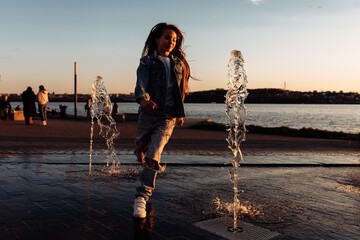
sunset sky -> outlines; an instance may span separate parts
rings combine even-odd
[[[245,67],[248,78],[248,88],[283,88],[286,80],[286,88],[290,90],[311,91],[348,91],[360,92],[360,0],[189,0],[177,1],[155,0],[133,0],[129,1],[111,0],[31,0],[1,0],[0,5],[0,93],[20,93],[30,86],[36,91],[41,83],[51,92],[60,93],[73,93],[73,63],[78,61],[78,93],[90,93],[93,80],[98,75],[103,77],[109,93],[129,93],[134,91],[136,72],[144,43],[151,28],[159,22],[166,22],[178,25],[185,33],[185,52],[191,68],[192,75],[201,81],[190,81],[190,91],[196,91],[227,87],[227,66],[230,51],[234,49],[242,51],[245,59]]]

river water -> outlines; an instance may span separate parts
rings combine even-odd
[[[341,131],[347,133],[360,133],[360,105],[356,104],[246,104],[248,111],[247,125],[254,125],[266,127],[275,127],[286,126],[292,128],[299,129],[304,127],[332,131]],[[228,120],[225,111],[225,103],[203,104],[189,103],[185,105],[187,117],[192,118],[203,118],[210,119],[215,122],[226,124]],[[138,103],[122,103],[118,103],[120,113],[138,113]],[[59,112],[59,104],[67,105],[67,114],[74,114],[74,104],[67,102],[50,102],[47,106],[51,109],[57,109]],[[78,107],[77,114],[81,116],[87,116],[84,108],[85,102],[79,102]],[[18,104],[22,109],[22,103],[13,101],[12,106],[14,109]]]

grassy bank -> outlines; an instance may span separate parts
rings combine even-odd
[[[288,127],[265,127],[250,125],[246,126],[248,133],[266,134],[273,135],[279,135],[297,137],[315,138],[334,139],[351,140],[355,140],[360,141],[360,134],[355,134],[340,132],[328,131],[310,128],[293,129]],[[199,129],[219,131],[224,131],[228,128],[225,124],[221,124],[213,122],[205,122],[205,121],[191,127],[189,128],[195,129]]]

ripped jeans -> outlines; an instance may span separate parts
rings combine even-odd
[[[139,115],[136,138],[136,148],[134,153],[137,157],[137,161],[143,164],[143,169],[140,176],[140,182],[141,184],[137,189],[136,197],[141,196],[147,201],[152,194],[155,187],[155,182],[157,173],[166,170],[160,164],[161,155],[164,148],[171,136],[176,122],[176,118],[164,116],[157,116],[141,111]]]

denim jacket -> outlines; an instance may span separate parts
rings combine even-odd
[[[138,102],[142,99],[151,100],[157,104],[158,108],[154,109],[149,112],[155,115],[165,115],[166,86],[166,71],[165,66],[163,62],[156,51],[152,54],[148,55],[141,58],[139,66],[137,70],[137,80],[135,90],[136,101]],[[181,90],[183,86],[183,72],[184,64],[178,57],[169,55],[171,67],[171,80],[175,82],[174,87],[175,108],[175,113],[173,117],[185,117],[184,107],[183,103],[184,99],[181,95]],[[145,111],[145,110],[140,107],[141,110]]]

